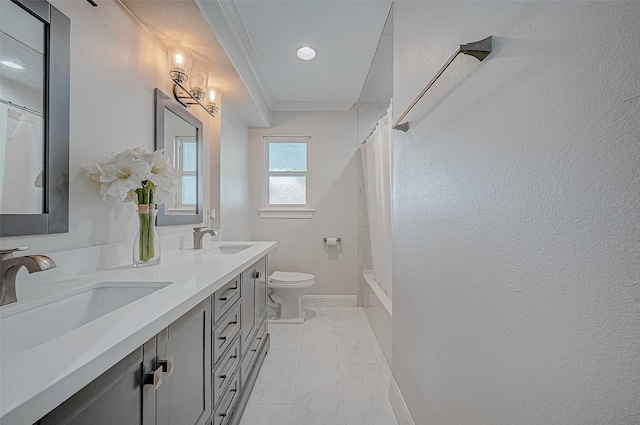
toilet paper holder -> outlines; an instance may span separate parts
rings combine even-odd
[[[336,239],[336,242],[340,243],[341,242],[341,238],[339,237],[334,239]],[[326,237],[322,239],[324,240],[322,241],[327,242],[328,238],[327,239]]]

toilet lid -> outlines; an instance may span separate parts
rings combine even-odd
[[[290,272],[276,271],[269,277],[272,282],[284,284],[289,283],[302,283],[310,281],[314,279],[314,275],[306,273]]]

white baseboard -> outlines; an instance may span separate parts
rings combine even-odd
[[[397,385],[393,376],[391,378],[389,392],[389,400],[394,411],[399,425],[415,425],[415,424],[408,408],[398,386]]]
[[[357,295],[304,295],[300,297],[300,303],[301,307],[357,307]]]

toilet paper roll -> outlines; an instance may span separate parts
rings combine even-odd
[[[326,243],[327,247],[334,247],[338,246],[338,243],[337,238],[327,238]]]

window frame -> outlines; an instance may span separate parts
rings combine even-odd
[[[174,207],[170,210],[177,211],[188,211],[195,210],[197,206],[197,198],[195,204],[182,204],[182,188],[183,187],[182,180],[183,176],[194,176],[197,178],[198,173],[197,168],[193,171],[183,171],[183,153],[184,143],[194,143],[196,147],[196,164],[198,163],[197,138],[193,136],[175,136],[173,150],[174,158],[174,167],[180,176],[181,182],[177,190],[174,194]]]
[[[262,207],[259,211],[262,218],[310,218],[313,214],[311,194],[311,136],[263,136],[263,152],[262,197]],[[306,171],[270,171],[269,166],[269,149],[270,145],[275,143],[304,143],[306,146]],[[306,191],[306,204],[271,204],[269,193],[269,181],[271,176],[304,176],[306,181],[305,189]]]

